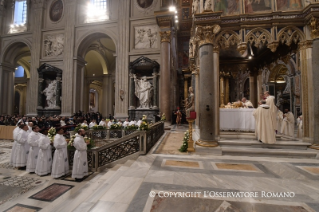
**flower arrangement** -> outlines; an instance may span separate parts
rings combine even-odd
[[[147,122],[146,121],[142,121],[142,123],[140,125],[139,129],[142,130],[149,130],[149,126]]]
[[[165,121],[164,122],[166,121],[166,117],[164,112],[161,117],[161,121]]]
[[[138,126],[134,124],[130,125],[131,126],[127,125],[125,128],[125,130],[130,131],[139,129],[138,128]]]
[[[95,125],[94,127],[93,125],[93,130],[103,130],[107,128],[105,126]]]
[[[188,145],[189,135],[189,131],[187,130],[184,134],[183,143],[180,149],[178,150],[181,152],[187,152]]]
[[[78,124],[76,128],[75,126],[74,132],[78,132],[79,128],[80,129],[88,130],[88,127],[87,126],[83,126],[80,124]]]
[[[73,146],[74,140],[76,136],[74,135],[73,134],[70,138],[70,141],[68,143],[68,148],[72,148]]]
[[[122,127],[122,125],[117,123],[115,123],[111,125],[110,128],[111,129],[121,129]]]
[[[92,139],[85,136],[84,139],[87,144],[87,148],[90,149],[94,147],[94,141]],[[76,137],[76,135],[72,135],[74,136],[71,136],[70,141],[68,143],[68,148],[70,149],[74,148],[74,140]]]
[[[55,135],[56,135],[56,129],[53,127],[51,127],[48,131],[48,135],[47,135],[49,138],[51,142],[52,143],[53,143]]]

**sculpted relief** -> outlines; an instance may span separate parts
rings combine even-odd
[[[45,36],[44,43],[44,56],[47,57],[58,56],[63,54],[64,48],[64,34],[60,34],[56,35],[49,35]]]
[[[158,27],[155,25],[151,25],[153,26],[147,26],[135,27],[135,49],[141,49],[154,48],[158,48]]]

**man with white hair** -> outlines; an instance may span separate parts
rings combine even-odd
[[[242,103],[244,108],[253,108],[253,103],[252,105],[251,101],[247,100],[246,97],[243,97],[242,99]]]
[[[123,124],[123,127],[125,127],[129,126],[129,122],[130,123],[127,117]]]

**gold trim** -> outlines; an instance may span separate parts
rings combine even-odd
[[[311,32],[311,37],[314,39],[319,38],[319,26],[318,19],[314,17],[313,16],[308,24],[309,26],[310,24]]]
[[[192,123],[196,120],[194,119],[187,119],[187,121],[189,124],[189,135],[188,146],[187,151],[190,152],[195,152],[194,145],[193,147],[194,142],[192,138]]]
[[[161,43],[164,42],[169,42],[170,44],[171,36],[171,31],[170,30],[168,31],[161,31],[159,32],[161,39]]]
[[[195,34],[199,41],[198,44],[199,48],[200,47],[203,45],[209,44],[214,45],[214,41],[215,35],[219,33],[221,29],[222,28],[218,25],[212,25],[214,26],[208,25],[210,26],[200,26],[196,27],[196,29]]]
[[[218,142],[209,142],[198,140],[195,144],[199,146],[206,147],[215,147],[219,146]]]

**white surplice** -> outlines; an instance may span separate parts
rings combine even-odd
[[[276,119],[277,113],[277,108],[275,104],[275,97],[273,96],[268,96],[266,99],[266,106],[267,104],[270,108],[270,114],[272,121],[272,126],[275,131],[277,127]]]
[[[15,167],[25,167],[27,163],[27,157],[26,146],[27,140],[29,133],[26,131],[22,130],[18,133],[17,138],[17,143],[15,148],[13,164],[11,164]]]
[[[123,127],[127,127],[128,126],[130,122],[126,121],[123,122]]]
[[[278,133],[281,133],[281,128],[283,120],[283,112],[278,109],[276,119],[277,124],[277,128],[276,129]]]
[[[67,152],[67,143],[63,135],[57,134],[54,139],[54,144],[53,144],[56,149],[54,153],[52,169],[51,176],[54,178],[58,178],[62,176],[67,174],[69,171],[69,164]]]
[[[300,138],[304,137],[303,136],[303,129],[302,120],[299,120],[298,125],[297,137]]]
[[[88,171],[87,152],[87,145],[84,140],[84,139],[81,135],[77,134],[76,133],[73,145],[76,149],[74,156],[72,174],[72,178],[75,178],[80,179],[88,175]]]
[[[242,102],[244,107],[247,108],[252,107],[253,109],[253,104],[250,102],[252,101],[246,100],[245,104],[244,102]]]
[[[137,125],[139,128],[142,122],[142,120],[139,120],[136,125]]]
[[[130,121],[129,124],[129,126],[136,125],[137,124],[136,121]]]
[[[255,132],[257,139],[267,144],[274,144],[276,141],[276,137],[275,132],[272,126],[271,111],[270,107],[268,105],[262,104],[254,111],[253,116],[255,117],[256,123],[256,127]]]
[[[30,172],[35,172],[36,165],[38,156],[39,148],[39,140],[41,137],[41,133],[36,132],[32,131],[28,136],[28,138],[27,143],[30,145],[29,152],[27,160],[27,164],[26,171],[32,173]]]
[[[92,128],[97,125],[95,122],[91,122],[89,125],[89,128]]]
[[[50,173],[51,173],[52,165],[52,153],[51,149],[50,140],[47,136],[41,135],[41,137],[39,141],[39,150],[37,162],[36,166],[35,173],[40,176],[46,175]]]
[[[107,126],[105,121],[100,121],[99,124],[99,126],[103,126],[106,127]]]
[[[282,134],[287,135],[291,137],[294,137],[294,122],[295,124],[294,116],[292,112],[289,112],[285,114],[286,117],[284,119],[282,124],[282,128],[281,130]]]
[[[10,164],[12,165],[14,160],[14,155],[17,142],[17,136],[21,130],[19,127],[16,127],[13,131],[13,140],[14,140],[12,148],[10,160]]]

